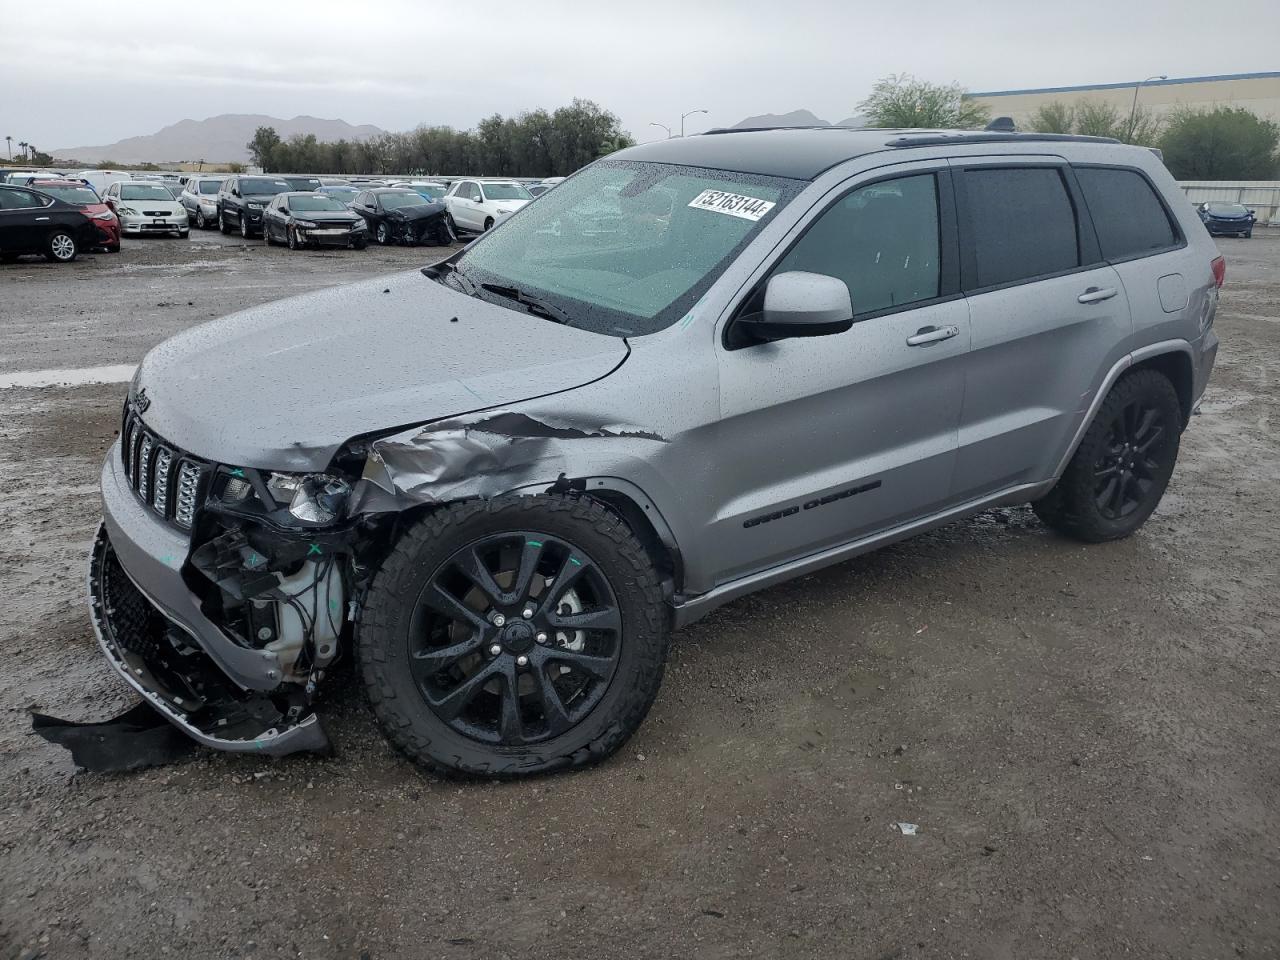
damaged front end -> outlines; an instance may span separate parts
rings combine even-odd
[[[104,522],[91,553],[88,584],[94,625],[104,653],[120,675],[167,718],[199,742],[223,750],[273,754],[328,750],[328,741],[312,706],[321,679],[349,642],[354,610],[351,599],[361,579],[357,545],[369,543],[379,518],[346,519],[349,483],[337,475],[272,473],[196,462],[148,431],[134,415],[103,469]]]

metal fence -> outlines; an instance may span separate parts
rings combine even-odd
[[[1196,204],[1211,201],[1240,203],[1254,211],[1260,224],[1280,226],[1280,181],[1182,181],[1178,184],[1192,203]]]

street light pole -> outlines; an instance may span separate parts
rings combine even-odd
[[[672,136],[672,132],[670,127],[664,124],[659,123],[655,122],[650,122],[650,125],[657,126],[665,130],[667,135],[667,139],[670,139]]]
[[[685,134],[685,119],[689,116],[696,114],[707,114],[710,112],[705,109],[698,109],[687,112],[681,115],[681,123],[680,127],[681,131],[680,136],[683,138]]]
[[[1131,141],[1133,138],[1136,121],[1136,110],[1139,92],[1142,86],[1146,83],[1152,80],[1167,80],[1167,75],[1157,75],[1146,78],[1138,83],[1135,87],[1128,127],[1128,134],[1127,139]]]

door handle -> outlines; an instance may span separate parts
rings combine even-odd
[[[928,326],[922,328],[915,334],[905,339],[908,346],[923,346],[949,339],[959,334],[959,327],[955,325],[942,327]]]
[[[1119,291],[1115,288],[1104,288],[1090,287],[1083,293],[1078,296],[1078,302],[1082,304],[1089,304],[1103,301],[1115,297]]]

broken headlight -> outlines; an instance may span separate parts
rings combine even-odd
[[[319,526],[333,523],[343,517],[351,485],[343,478],[325,474],[294,474],[273,472],[263,474],[266,491],[275,505],[261,504],[269,510],[284,510],[295,520],[308,525]],[[256,498],[254,484],[244,470],[231,470],[222,486],[220,499],[228,505],[243,504]]]

